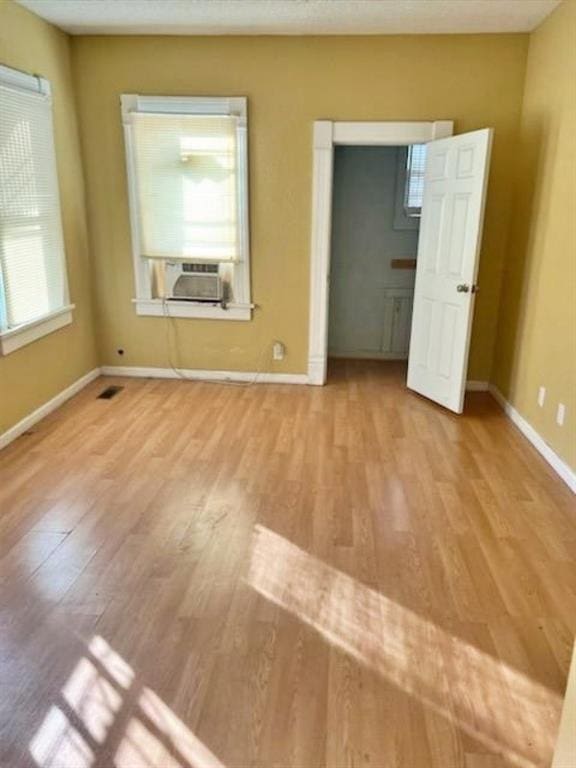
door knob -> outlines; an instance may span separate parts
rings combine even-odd
[[[457,292],[464,293],[468,293],[470,289],[469,285],[467,284],[458,284],[456,288]]]

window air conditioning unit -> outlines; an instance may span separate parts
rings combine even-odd
[[[221,302],[223,298],[222,281],[220,277],[218,264],[205,264],[182,262],[167,262],[165,269],[166,299],[171,300],[179,300]]]

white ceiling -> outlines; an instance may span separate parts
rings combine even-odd
[[[72,34],[285,34],[289,35],[320,34],[484,33],[527,32],[535,28],[558,4],[561,0],[16,0],[23,6]]]

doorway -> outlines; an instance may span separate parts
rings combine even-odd
[[[337,146],[334,152],[328,338],[328,354],[330,358],[389,360],[407,360],[410,336],[426,144],[409,146]]]
[[[313,168],[312,225],[310,279],[310,298],[308,380],[312,385],[323,385],[326,380],[328,351],[328,317],[331,250],[332,206],[334,164],[334,151],[338,146],[355,147],[405,147],[453,136],[453,121],[415,122],[338,122],[319,120],[314,123],[313,142],[314,159]]]
[[[331,255],[332,200],[335,147],[342,145],[386,147],[426,144],[426,165],[423,181],[421,230],[419,238],[408,361],[407,387],[457,413],[463,411],[474,305],[478,288],[477,279],[493,132],[492,128],[483,128],[456,136],[452,135],[452,123],[336,123],[318,120],[314,127],[314,154],[310,323],[308,379],[310,384],[325,384],[328,350],[328,316]]]

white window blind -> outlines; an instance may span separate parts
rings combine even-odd
[[[224,115],[197,115],[132,113],[134,171],[139,218],[140,255],[146,258],[183,259],[200,261],[233,262],[241,260],[242,241],[239,230],[239,190],[237,134],[237,117]]]
[[[53,132],[51,98],[43,89],[48,83],[26,75],[6,76],[7,68],[0,68],[0,181],[0,330],[8,330],[43,318],[66,306],[68,302],[64,260],[64,253]],[[26,82],[26,87],[19,87],[18,78]],[[36,84],[34,91],[28,83]]]
[[[424,178],[426,158],[426,144],[412,145],[408,148],[406,172],[406,180],[404,205],[407,215],[412,216],[419,216],[421,211],[424,187]]]

